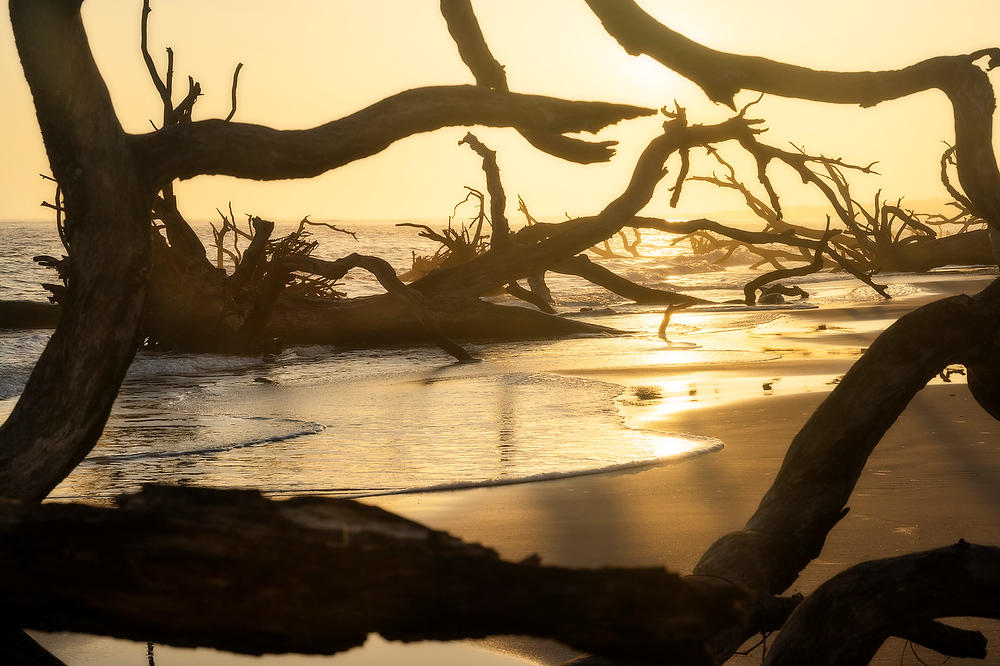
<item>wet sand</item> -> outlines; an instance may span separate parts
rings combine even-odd
[[[365,500],[432,526],[495,547],[504,558],[519,559],[537,552],[545,563],[580,567],[661,565],[688,574],[704,551],[717,537],[743,526],[772,481],[790,441],[853,361],[854,354],[815,356],[816,334],[788,335],[780,336],[788,348],[782,360],[715,369],[648,368],[576,370],[572,372],[635,386],[668,386],[674,381],[695,391],[686,404],[645,408],[642,426],[716,437],[726,442],[724,450],[697,458],[631,473],[606,474],[515,486]],[[873,453],[849,502],[850,512],[831,533],[821,556],[807,567],[790,591],[808,593],[824,581],[855,563],[948,545],[962,538],[973,543],[1000,544],[1000,425],[975,402],[964,383],[943,384],[938,380],[918,394]],[[833,322],[820,335],[822,345],[867,346],[887,319],[894,319],[927,299],[873,307],[830,308],[797,313],[799,322]],[[889,640],[874,663],[893,664],[920,663],[901,640]],[[991,640],[993,660],[1000,651],[998,623],[975,621]],[[557,651],[548,660],[544,650],[527,649],[541,663],[555,663],[566,655]],[[731,663],[761,663],[759,652]],[[878,326],[845,326],[848,320],[878,322]],[[920,658],[941,659],[936,654],[917,647]],[[748,397],[745,386],[757,386],[757,397]],[[722,387],[718,394],[704,387]],[[732,388],[738,396],[726,398]]]
[[[902,314],[937,296],[926,295],[891,302],[800,310],[773,331],[761,326],[739,346],[771,353],[774,360],[698,366],[640,365],[624,368],[564,367],[563,374],[596,378],[631,387],[646,387],[651,398],[626,405],[623,410],[631,426],[720,438],[726,445],[721,451],[637,471],[599,474],[517,485],[369,498],[365,501],[469,540],[485,543],[512,561],[537,553],[545,563],[580,567],[661,565],[688,574],[706,548],[718,537],[743,525],[770,484],[793,436],[879,330]],[[821,556],[806,569],[791,590],[806,593],[836,573],[856,563],[946,545],[960,539],[983,544],[1000,544],[1000,425],[975,403],[960,377],[954,384],[937,381],[920,392],[874,452],[850,501],[851,513],[833,529]],[[417,652],[394,653],[385,647],[334,658],[270,657],[266,663],[385,663],[381,658],[421,663]],[[426,663],[518,663],[469,646],[450,646],[429,651]],[[503,639],[491,641],[491,648],[510,650],[533,663],[562,663],[569,653]],[[888,641],[876,664],[920,664],[900,640]],[[720,350],[744,333],[724,330],[691,337],[697,343]],[[197,663],[249,663],[251,659],[198,650]],[[994,656],[1000,652],[1000,633],[993,622],[977,623],[988,628]],[[176,655],[182,664],[195,656],[190,652],[163,648],[164,655]],[[760,663],[760,650],[732,663]],[[919,656],[938,664],[938,656],[918,647]],[[42,643],[54,646],[62,637],[47,636]]]
[[[700,458],[630,474],[608,474],[517,486],[367,500],[387,509],[473,541],[489,544],[507,558],[518,559],[537,552],[545,563],[582,567],[663,565],[687,574],[714,539],[743,525],[770,484],[793,435],[825,395],[761,397],[737,404],[677,414],[671,418],[670,427],[724,438],[726,449]],[[937,386],[922,390],[876,449],[850,501],[851,512],[831,533],[821,556],[808,567],[791,590],[806,593],[831,576],[856,563],[950,544],[962,538],[975,543],[1000,544],[1000,426],[975,403],[965,386]],[[898,663],[903,643],[894,639],[883,648],[884,663]],[[746,663],[759,663],[759,654]],[[918,663],[909,655],[905,663]]]

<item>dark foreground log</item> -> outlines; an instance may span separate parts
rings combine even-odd
[[[59,306],[48,303],[25,301],[0,301],[0,329],[51,329],[56,327],[59,317]]]
[[[0,628],[0,664],[15,664],[19,666],[66,666],[63,662],[52,655],[42,647],[22,630],[8,628]]]
[[[710,583],[692,583],[662,568],[578,570],[541,566],[535,557],[520,563],[504,562],[490,549],[468,543],[375,508],[347,500],[307,498],[271,502],[254,491],[227,491],[150,487],[138,494],[121,498],[119,509],[63,504],[26,505],[6,503],[0,513],[0,617],[9,624],[44,630],[70,630],[185,646],[210,646],[247,654],[278,652],[332,653],[362,644],[371,631],[394,640],[455,639],[503,633],[552,637],[576,648],[629,659],[648,660],[667,653],[687,663],[712,663],[704,642],[720,625],[738,621],[741,597]]]

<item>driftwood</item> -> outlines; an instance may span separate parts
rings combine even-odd
[[[887,637],[899,633],[899,626],[915,627],[910,639],[953,656],[982,659],[986,658],[986,639],[977,632],[965,631],[930,621],[935,618],[965,615],[1000,619],[1000,548],[973,545],[961,541],[956,545],[930,551],[859,564],[837,575],[818,588],[790,617],[770,650],[764,663],[770,666],[804,664],[864,664],[870,660]]]
[[[11,21],[55,177],[61,185],[71,259],[69,287],[58,327],[0,435],[0,496],[11,499],[0,504],[0,610],[6,626],[82,630],[255,652],[272,649],[329,652],[356,644],[369,629],[399,638],[479,636],[495,632],[550,636],[587,650],[625,659],[708,663],[727,659],[748,636],[785,625],[781,638],[791,662],[814,628],[815,613],[851,604],[850,594],[833,584],[792,616],[797,600],[778,597],[817,554],[840,517],[870,452],[915,393],[947,364],[966,363],[975,398],[997,415],[996,377],[1000,375],[1000,281],[975,296],[945,298],[906,315],[879,337],[816,411],[793,441],[773,485],[743,530],[723,537],[708,549],[691,576],[683,580],[660,569],[575,571],[540,566],[537,562],[504,563],[487,549],[463,543],[383,512],[348,502],[310,499],[269,502],[250,492],[151,489],[114,509],[38,503],[91,450],[137,345],[150,260],[150,212],[155,194],[174,178],[217,172],[266,178],[306,175],[380,149],[401,135],[444,122],[508,122],[528,131],[559,132],[568,128],[541,110],[580,110],[571,103],[520,98],[475,88],[403,92],[414,108],[397,108],[399,97],[348,122],[293,134],[221,121],[189,121],[196,85],[174,111],[185,121],[141,137],[123,133],[88,48],[77,2],[11,0]],[[995,228],[1000,220],[1000,180],[988,135],[993,105],[985,74],[971,63],[980,54],[934,59],[894,73],[826,73],[710,51],[652,22],[628,0],[587,0],[613,33],[640,28],[638,37],[664,38],[666,46],[653,52],[726,103],[742,86],[812,99],[869,104],[937,85],[956,105],[958,178],[974,209]],[[503,249],[428,276],[410,286],[431,300],[464,283],[472,291],[538,274],[539,267],[582,251],[626,225],[650,199],[669,155],[760,131],[758,122],[739,115],[717,125],[689,125],[679,109],[641,155],[627,189],[598,215],[576,221],[566,232],[525,247]],[[950,654],[968,650],[970,634],[927,622],[938,614],[995,614],[996,551],[959,545],[957,551],[869,565],[881,575],[913,581],[921,562],[944,562],[942,582],[980,589],[934,597],[928,590],[923,611],[895,612],[904,595],[887,595],[862,630],[859,651],[892,634],[923,640]],[[537,102],[543,108],[530,119],[519,114]],[[850,615],[833,615],[841,627],[853,627]],[[292,550],[298,567],[287,567]]]
[[[703,299],[645,286],[632,282],[593,262],[585,255],[578,255],[551,265],[550,270],[559,273],[579,276],[612,292],[641,304],[675,305],[680,304],[692,304],[708,302]]]
[[[45,329],[55,328],[59,317],[59,307],[53,304],[24,301],[0,301],[0,329],[28,329],[32,328]]]
[[[646,13],[632,0],[585,0],[607,31],[632,55],[646,54],[694,82],[714,101],[735,108],[734,96],[742,89],[806,100],[868,107],[926,90],[938,88],[947,95],[953,106],[956,132],[955,153],[961,186],[980,217],[994,226],[1000,226],[1000,174],[990,140],[995,102],[993,90],[986,73],[976,62],[988,57],[987,69],[991,69],[1000,63],[1000,48],[988,48],[964,55],[934,57],[899,70],[855,72],[819,71],[763,58],[731,54],[711,49],[695,42],[661,24]]]
[[[195,99],[193,83],[175,116],[186,119],[147,134],[129,135],[123,131],[88,45],[80,16],[80,2],[54,0],[12,1],[10,11],[16,44],[33,99],[53,174],[60,188],[71,255],[71,277],[59,324],[11,414],[0,430],[0,485],[6,495],[38,501],[92,448],[102,429],[119,386],[141,340],[147,276],[150,266],[150,213],[155,196],[175,179],[211,173],[262,179],[307,177],[378,152],[404,136],[457,124],[500,125],[555,132],[592,131],[621,120],[651,113],[640,107],[496,93],[478,87],[450,86],[424,88],[399,93],[342,119],[307,130],[281,130],[222,120],[191,121],[189,110]],[[217,320],[226,322],[224,307]],[[120,295],[107,284],[124,290]]]
[[[150,487],[136,495],[122,497],[118,509],[56,504],[6,507],[0,516],[0,562],[19,576],[3,576],[0,592],[5,619],[38,628],[115,634],[121,637],[180,645],[211,645],[241,653],[289,652],[332,653],[362,644],[371,631],[393,640],[452,639],[510,633],[552,637],[584,650],[643,658],[665,649],[690,663],[709,663],[703,640],[719,627],[738,618],[739,599],[708,581],[688,581],[661,568],[576,570],[541,565],[536,559],[519,563],[505,562],[489,549],[464,542],[376,508],[344,500],[313,498],[270,501],[253,492]]]
[[[575,571],[540,566],[536,560],[506,564],[488,549],[464,543],[376,509],[348,501],[305,498],[273,503],[252,492],[157,488],[123,498],[119,509],[53,504],[7,504],[0,514],[0,561],[19,572],[0,583],[0,603],[8,623],[51,630],[91,631],[182,645],[206,645],[252,653],[281,650],[327,653],[358,644],[369,630],[399,639],[474,637],[499,632],[553,637],[575,647],[626,660],[654,660],[668,653],[676,663],[704,663],[729,654],[750,635],[784,626],[780,641],[798,650],[807,645],[816,622],[809,619],[834,604],[857,608],[856,587],[833,580],[814,602],[793,614],[799,600],[777,597],[820,550],[827,534],[845,513],[844,506],[870,452],[916,391],[943,367],[995,351],[978,333],[1000,325],[1000,281],[978,295],[947,298],[914,311],[888,329],[843,379],[795,438],[776,480],[745,530],[722,538],[708,550],[689,577],[681,579],[660,569]],[[880,605],[878,623],[864,625],[867,637],[857,649],[873,649],[888,635],[899,635],[950,654],[965,654],[980,637],[927,621],[942,615],[993,614],[975,600],[996,601],[989,587],[980,596],[942,595],[941,602],[899,613]],[[938,557],[934,552],[866,566],[886,580],[914,580],[909,569]],[[965,568],[936,567],[946,584],[966,574],[996,578],[976,565]],[[980,549],[966,557],[958,547],[959,560],[985,551],[989,565],[996,567],[995,549]],[[865,621],[848,611],[844,621]],[[888,594],[884,603],[907,603]]]
[[[476,16],[469,0],[440,0],[440,10],[447,23],[449,32],[456,44],[461,58],[470,70],[480,87],[496,92],[507,93],[509,89],[504,67],[495,59],[486,42]],[[615,141],[590,142],[565,135],[566,130],[550,130],[520,129],[521,134],[536,148],[560,158],[584,164],[607,161],[614,155]]]

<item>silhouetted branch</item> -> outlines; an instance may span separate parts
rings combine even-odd
[[[163,105],[164,111],[164,125],[168,120],[168,112],[173,109],[170,89],[160,76],[148,48],[148,18],[151,11],[149,0],[143,0],[140,31],[140,48],[144,63]],[[168,83],[172,81],[173,61],[173,53],[168,48],[168,69],[167,79]]]
[[[846,513],[846,503],[871,452],[914,395],[945,366],[981,358],[987,351],[996,358],[996,339],[983,336],[983,331],[995,331],[1000,324],[1000,279],[975,296],[956,296],[933,302],[902,317],[879,336],[814,413],[793,440],[774,482],[743,530],[724,536],[708,549],[693,573],[719,577],[758,591],[763,596],[780,593],[792,583],[805,565],[819,554],[829,531]],[[737,636],[721,637],[716,644],[717,654],[730,654],[743,640]]]
[[[475,360],[466,350],[448,337],[428,309],[424,296],[401,282],[390,264],[381,258],[354,253],[333,262],[299,254],[283,257],[270,267],[268,281],[276,299],[278,289],[286,283],[288,274],[292,272],[301,272],[315,274],[337,281],[353,268],[361,268],[371,273],[392,297],[404,304],[427,333],[432,341],[459,361]],[[253,330],[264,323],[269,305],[260,305],[265,312],[256,314],[248,332],[252,336],[257,332]]]
[[[510,126],[556,132],[595,131],[623,120],[653,114],[652,110],[628,105],[599,102],[579,102],[535,95],[497,94],[477,86],[436,86],[409,90],[389,97],[344,118],[307,130],[276,130],[268,127],[220,120],[207,120],[166,127],[154,133],[130,136],[130,141],[146,167],[149,180],[155,184],[202,175],[221,174],[261,180],[311,177],[381,151],[400,138],[445,127],[467,125]]]
[[[961,541],[954,546],[859,564],[833,577],[818,588],[792,613],[770,650],[765,664],[772,666],[812,663],[819,654],[830,664],[867,663],[888,636],[902,634],[914,641],[952,656],[984,659],[986,655],[986,640],[980,633],[964,631],[927,621],[942,617],[970,616],[1000,618],[1000,548],[974,545]]]
[[[992,84],[977,62],[987,57],[987,71],[1000,64],[1000,48],[982,49],[966,55],[937,56],[898,70],[851,72],[820,71],[754,56],[737,55],[708,48],[659,23],[632,0],[585,0],[605,28],[627,52],[633,55],[646,54],[694,82],[713,100],[735,109],[735,94],[745,89],[792,98],[842,104],[857,104],[866,107],[926,90],[940,89],[949,97],[954,111],[959,178],[964,190],[980,216],[1000,230],[1000,174],[991,141],[995,99]]]
[[[225,120],[230,121],[235,115],[237,108],[237,90],[239,74],[243,66],[243,62],[239,62],[234,71],[231,92],[231,109]]]
[[[462,60],[468,67],[479,85],[500,93],[508,93],[509,89],[504,67],[495,58],[487,45],[477,18],[469,0],[440,0],[440,10],[447,23],[449,32],[455,42]],[[559,131],[551,132],[532,131],[518,127],[522,135],[535,147],[542,151],[563,159],[580,163],[608,162],[614,154],[615,141],[590,142],[566,136]]]
[[[119,498],[119,508],[58,504],[9,506],[0,516],[0,560],[18,563],[17,575],[0,577],[0,596],[8,619],[33,629],[90,632],[182,646],[209,646],[241,653],[294,652],[329,654],[362,644],[373,631],[391,640],[450,640],[501,633],[550,637],[582,650],[645,661],[663,653],[695,664],[711,664],[704,642],[717,628],[738,620],[742,593],[704,581],[688,581],[662,568],[583,570],[541,565],[535,557],[520,563],[502,561],[495,552],[375,508],[347,500],[302,497],[283,501],[267,500],[254,491],[205,490],[162,486]]]
[[[620,276],[592,261],[585,255],[581,254],[553,264],[548,268],[553,272],[579,276],[612,292],[638,303],[663,305],[707,303],[705,299],[640,285]]]
[[[458,143],[467,145],[481,157],[483,170],[485,175],[490,202],[490,213],[492,232],[490,239],[490,248],[493,252],[509,243],[510,230],[508,221],[505,214],[506,197],[501,180],[495,152],[487,147],[474,135],[470,132]]]

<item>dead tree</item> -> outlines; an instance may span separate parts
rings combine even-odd
[[[921,554],[919,572],[911,569],[914,558],[862,565],[886,579],[930,581],[918,596],[890,584],[860,627],[841,609],[858,604],[853,587],[834,580],[793,613],[799,599],[778,597],[822,549],[826,536],[839,520],[869,454],[914,394],[949,363],[964,363],[974,397],[993,415],[1000,414],[996,377],[1000,376],[1000,280],[979,294],[942,299],[903,317],[872,344],[795,437],[774,482],[744,530],[722,537],[705,554],[690,577],[680,578],[661,569],[577,571],[541,566],[537,559],[503,563],[491,552],[371,508],[333,500],[267,501],[248,491],[148,490],[113,509],[38,502],[91,449],[136,346],[149,265],[149,215],[154,195],[175,173],[151,158],[170,155],[177,172],[192,174],[204,169],[274,177],[321,168],[360,150],[323,158],[294,136],[217,121],[173,126],[153,135],[129,136],[122,131],[86,44],[77,1],[11,0],[11,20],[55,176],[63,187],[74,255],[62,319],[14,411],[0,430],[0,495],[8,499],[0,512],[0,611],[6,626],[67,629],[248,651],[289,650],[330,653],[358,643],[369,630],[408,640],[517,632],[550,637],[615,659],[715,663],[727,659],[749,635],[785,626],[769,664],[799,664],[818,616],[829,609],[835,625],[860,632],[849,650],[807,654],[811,663],[852,663],[889,635],[901,635],[947,654],[967,654],[979,637],[936,622],[937,617],[968,614],[995,616],[997,550],[960,544],[947,551]],[[711,51],[682,39],[672,66],[698,80],[716,99],[729,99],[739,86],[776,88],[787,94],[869,102],[936,84],[949,92],[959,117],[958,166],[963,188],[983,218],[996,229],[1000,195],[991,144],[965,145],[984,129],[983,74],[965,57],[936,59],[899,72],[831,75]],[[574,247],[583,252],[597,235],[627,223],[650,198],[670,155],[759,130],[758,123],[740,115],[715,125],[690,125],[678,113],[644,151],[624,192],[594,217],[578,220],[565,232],[522,248],[489,251],[473,273],[463,264],[433,273],[413,286],[427,297],[461,277],[475,289],[501,276],[481,269],[509,262],[504,281]],[[305,143],[322,141],[331,153],[359,138],[307,130]],[[588,0],[604,17],[628,18],[631,2]],[[553,124],[527,122],[507,96],[498,103],[528,130],[554,131]],[[233,164],[227,151],[206,152],[236,136],[248,141]],[[388,142],[374,120],[362,145]],[[484,102],[478,110],[499,123],[496,109]],[[166,136],[188,150],[164,152]],[[282,567],[291,550],[303,568]],[[302,150],[302,171],[294,167],[293,150]],[[657,34],[657,24],[640,23],[644,34]]]
[[[192,112],[202,91],[199,83],[189,76],[187,94],[175,105],[173,53],[169,48],[165,75],[158,72],[148,47],[149,1],[143,8],[140,45],[144,62],[163,105],[162,128],[149,134],[126,137],[141,163],[142,180],[157,191],[151,207],[154,224],[150,276],[140,335],[149,346],[197,351],[241,351],[269,349],[277,336],[288,342],[315,342],[367,344],[440,342],[454,335],[482,338],[482,331],[508,330],[513,337],[531,337],[603,330],[583,323],[515,313],[505,325],[492,325],[506,313],[492,308],[460,308],[453,304],[429,304],[419,293],[400,299],[409,289],[396,290],[395,277],[380,269],[375,276],[387,290],[386,296],[339,303],[327,296],[338,296],[328,275],[307,273],[302,267],[318,265],[304,260],[290,273],[282,257],[296,243],[269,238],[274,227],[252,221],[249,229],[238,227],[231,209],[215,232],[216,250],[212,259],[179,210],[172,186],[174,179],[217,173],[260,179],[308,177],[381,150],[398,138],[446,126],[469,124],[512,126],[554,154],[588,162],[611,157],[613,141],[593,143],[563,136],[563,132],[594,131],[621,120],[651,113],[639,107],[592,102],[576,102],[518,95],[502,87],[437,87],[405,91],[342,119],[310,130],[283,132],[231,122],[236,113],[239,64],[233,78],[231,111],[225,120],[192,121]],[[474,27],[449,25],[461,44],[467,40],[463,31]],[[226,259],[234,265],[232,275],[220,270]],[[459,323],[449,321],[449,312],[460,310]],[[484,319],[478,327],[470,313],[481,312]],[[354,263],[355,268],[370,268],[374,263]],[[298,288],[277,282],[291,279]],[[460,348],[450,341],[445,347],[453,351]],[[299,243],[297,253],[308,253]],[[504,206],[494,195],[495,206]]]
[[[171,111],[185,120],[145,134],[128,134],[122,129],[90,51],[80,17],[79,0],[13,1],[10,10],[17,47],[34,102],[54,178],[59,182],[70,248],[69,284],[58,327],[41,356],[16,407],[0,431],[0,476],[7,495],[38,500],[90,450],[100,433],[124,374],[141,340],[145,301],[157,280],[150,253],[150,219],[156,195],[176,179],[207,173],[258,179],[300,178],[312,176],[377,152],[404,136],[448,126],[471,124],[510,126],[546,133],[593,131],[622,119],[649,113],[642,108],[596,102],[575,102],[540,96],[498,93],[474,86],[439,86],[415,89],[393,95],[349,116],[306,130],[283,130],[224,120],[191,120],[189,110],[197,96],[190,94]],[[246,321],[230,318],[228,294],[208,288],[200,291],[203,303],[217,303],[210,320],[226,330],[240,330]],[[187,225],[177,224],[164,241],[195,249],[184,253],[217,275]],[[400,317],[408,330],[422,330],[405,307]],[[188,271],[199,286],[211,285],[198,271]]]

